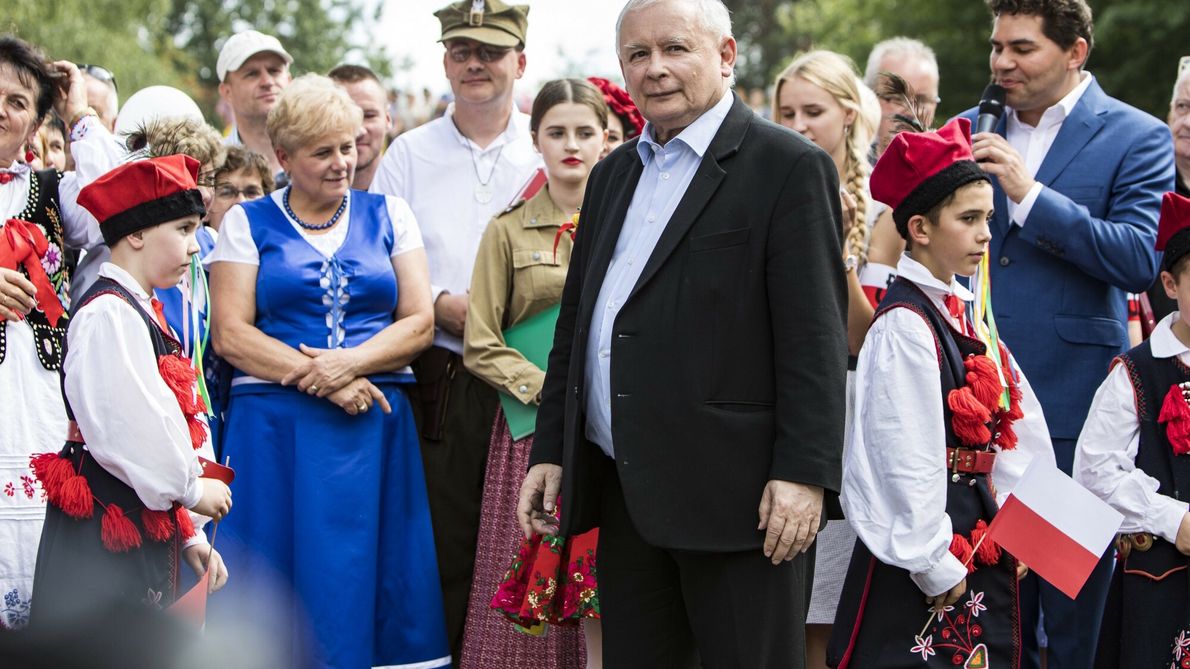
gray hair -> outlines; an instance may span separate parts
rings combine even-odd
[[[874,89],[878,83],[877,79],[881,69],[881,64],[888,56],[906,56],[915,57],[928,64],[937,76],[938,70],[937,60],[934,51],[928,46],[919,40],[906,37],[894,37],[877,43],[873,48],[868,59],[863,80],[869,87]]]
[[[1172,109],[1176,102],[1178,94],[1178,90],[1190,77],[1190,56],[1183,56],[1179,61],[1179,71],[1172,90],[1170,102],[1170,108]]]
[[[718,40],[733,36],[729,10],[721,0],[682,0],[692,6],[692,13],[701,28]],[[621,28],[625,15],[631,12],[657,4],[665,0],[629,0],[622,9],[617,19],[615,31],[616,37],[616,52],[619,53]]]

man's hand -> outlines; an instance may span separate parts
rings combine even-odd
[[[196,513],[209,517],[217,521],[222,519],[230,510],[232,506],[232,495],[228,485],[216,479],[199,477],[198,481],[203,490],[199,501],[190,509]]]
[[[941,611],[946,607],[952,605],[958,601],[966,591],[966,581],[964,579],[948,591],[936,596],[926,598],[926,602],[934,611]]]
[[[824,491],[821,487],[771,479],[764,490],[759,507],[759,530],[767,530],[763,549],[765,554],[775,566],[784,560],[789,560],[804,552],[812,545],[820,524]]]
[[[1025,198],[1035,181],[1029,173],[1021,156],[1009,143],[1006,139],[995,133],[988,132],[975,134],[972,147],[974,157],[986,173],[997,177],[1005,193],[1013,202],[1018,204]]]
[[[517,510],[517,519],[526,539],[535,534],[555,534],[558,530],[557,521],[554,516],[555,508],[555,501],[559,495],[562,478],[562,467],[554,464],[543,463],[532,466],[528,471],[520,489]]]
[[[34,308],[36,291],[34,285],[18,271],[0,267],[0,319],[15,321],[21,320]]]
[[[87,99],[87,85],[82,73],[74,63],[69,61],[57,61],[49,64],[49,68],[57,79],[59,94],[54,105],[55,111],[64,122],[68,124],[88,106]],[[72,128],[67,127],[66,132],[68,136]]]
[[[183,557],[187,563],[194,571],[196,575],[200,578],[205,571],[210,570],[210,577],[208,583],[208,594],[212,594],[224,586],[228,578],[228,572],[220,554],[207,544],[195,544],[183,550]]]
[[[1176,537],[1175,546],[1179,552],[1185,555],[1190,555],[1190,512],[1183,515]]]
[[[452,335],[463,336],[465,323],[469,301],[469,295],[457,295],[442,293],[434,303],[434,317],[436,325]]]
[[[1026,564],[1018,560],[1016,570],[1016,577],[1018,581],[1022,580],[1028,573],[1029,569]]]

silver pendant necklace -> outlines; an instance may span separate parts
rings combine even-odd
[[[494,190],[491,184],[496,169],[503,150],[503,145],[499,148],[486,180],[480,176],[478,162],[470,142],[467,145],[469,150],[474,172],[478,183],[475,187],[473,193],[475,200],[481,204],[487,204],[491,202],[494,194]]]

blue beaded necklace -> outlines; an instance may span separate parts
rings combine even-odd
[[[286,213],[303,228],[308,230],[315,231],[325,230],[335,225],[345,210],[348,202],[348,196],[344,195],[341,203],[334,215],[327,221],[321,224],[308,224],[298,217],[291,207],[289,201],[289,197],[292,186],[287,186],[283,193],[283,205]]]

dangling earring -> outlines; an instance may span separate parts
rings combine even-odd
[[[36,157],[33,151],[27,150],[24,156],[26,164],[31,164]]]

